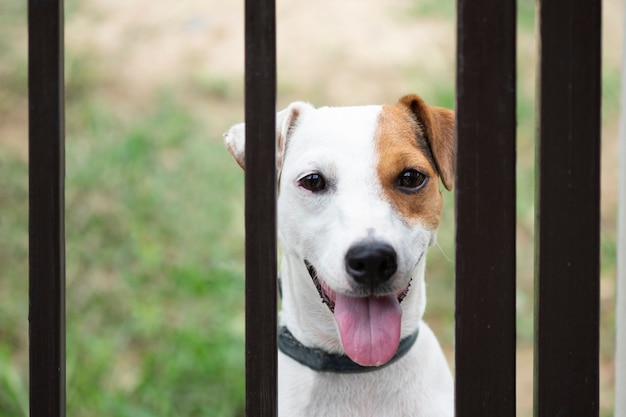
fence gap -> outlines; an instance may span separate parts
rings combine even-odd
[[[515,241],[516,187],[516,0],[489,1],[485,0],[457,0],[457,102],[456,249],[456,273],[455,408],[457,417],[492,416],[515,417],[515,364],[516,324],[515,320],[516,246]]]
[[[601,0],[540,0],[538,4],[540,52],[538,74],[538,96],[537,189],[535,283],[535,417],[559,415],[593,417],[599,414],[598,362],[599,358],[599,216],[600,174],[601,44]]]
[[[245,174],[246,278],[246,413],[247,417],[262,416],[277,416],[277,301],[276,198],[275,138],[276,64],[275,0],[245,0],[245,117],[246,125]]]
[[[63,0],[28,0],[28,76],[29,106],[29,337],[30,417],[65,417],[65,247],[64,216],[64,59]]]

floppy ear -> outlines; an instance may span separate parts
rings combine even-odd
[[[310,104],[302,102],[295,102],[290,104],[287,108],[277,113],[276,118],[276,153],[277,175],[279,179],[287,140],[297,125],[298,119],[302,111],[314,108]],[[224,135],[224,141],[229,151],[240,166],[245,170],[245,123],[239,123],[231,127]]]
[[[426,138],[432,151],[438,171],[443,183],[447,190],[453,189],[455,171],[455,157],[456,151],[455,146],[455,116],[453,111],[448,109],[432,106],[424,102],[418,95],[410,94],[401,98],[398,103],[407,107],[415,116],[418,122],[424,127]]]

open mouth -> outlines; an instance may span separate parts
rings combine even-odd
[[[314,283],[323,302],[328,306],[334,317],[345,352],[354,362],[364,366],[379,366],[389,361],[397,351],[400,341],[402,312],[400,304],[409,291],[410,282],[400,293],[374,294],[360,297],[350,296],[333,291],[318,275],[316,269],[305,259],[305,265]]]
[[[326,304],[330,311],[334,313],[335,305],[336,293],[321,279],[319,277],[316,270],[311,263],[306,260],[304,260],[305,265],[310,276],[316,288],[323,303]],[[407,295],[409,291],[412,280],[412,277],[407,286],[401,291],[397,295],[397,299],[400,304]]]

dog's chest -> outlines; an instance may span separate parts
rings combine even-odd
[[[392,384],[385,378],[379,381],[367,378],[364,382],[363,378],[358,378],[351,377],[339,381],[335,378],[318,380],[313,389],[313,394],[304,410],[304,416],[380,417],[385,416],[393,417],[404,416],[414,416],[419,414],[409,411],[411,399],[403,399],[398,388],[392,388]]]
[[[448,414],[441,414],[441,405],[433,403],[432,398],[428,398],[424,395],[429,389],[420,385],[422,379],[414,372],[393,365],[377,371],[357,374],[340,374],[315,372],[279,354],[279,417],[286,417],[422,417],[443,416]]]

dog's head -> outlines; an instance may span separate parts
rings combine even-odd
[[[443,205],[438,178],[449,191],[454,183],[454,115],[452,111],[428,105],[417,95],[406,95],[394,105],[327,108],[317,109],[306,103],[296,102],[277,114],[277,170],[279,179],[278,217],[280,238],[283,252],[306,268],[315,286],[308,283],[310,292],[316,289],[334,316],[344,350],[354,361],[363,365],[377,365],[387,362],[395,353],[401,336],[402,308],[400,304],[407,295],[413,279],[423,279],[415,270],[423,267],[426,250],[435,240]],[[238,163],[244,168],[244,125],[233,126],[225,135],[226,144]],[[421,291],[423,282],[413,282],[416,291]]]

